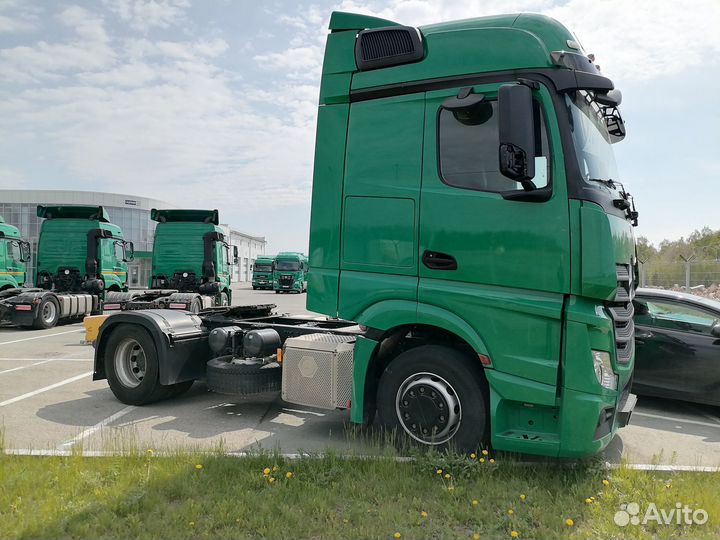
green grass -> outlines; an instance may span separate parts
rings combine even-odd
[[[596,462],[571,466],[558,464],[525,466],[501,460],[493,464],[462,456],[423,455],[408,463],[386,458],[343,458],[332,454],[289,461],[273,454],[260,454],[242,458],[225,456],[219,452],[202,454],[179,453],[161,456],[145,452],[113,457],[36,457],[0,455],[0,538],[392,538],[397,531],[404,539],[421,538],[510,538],[513,530],[522,538],[716,538],[720,536],[720,473],[667,473],[634,471],[624,468],[607,472]],[[621,503],[636,502],[643,507],[654,501],[660,508],[673,509],[678,501],[707,511],[710,519],[705,525],[617,526],[612,520]],[[270,477],[263,474],[266,467],[271,469]]]

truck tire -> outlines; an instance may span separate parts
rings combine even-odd
[[[113,328],[105,346],[104,355],[104,361],[105,371],[110,388],[118,400],[129,405],[144,405],[173,396],[173,385],[164,386],[159,383],[159,367],[157,351],[150,334],[143,328],[137,325],[123,324]],[[189,389],[189,384],[185,390]]]
[[[54,296],[48,295],[43,297],[37,308],[37,314],[35,319],[32,324],[32,327],[36,329],[47,329],[55,327],[59,320],[60,316],[60,308],[57,300]]]
[[[193,298],[190,303],[189,307],[189,311],[195,314],[199,313],[202,308],[202,303],[200,299],[198,298]]]
[[[209,360],[206,369],[206,380],[208,388],[214,392],[224,394],[244,395],[281,390],[282,367],[277,363],[263,364],[259,363],[247,364],[240,364],[230,363],[231,357],[225,356]]]
[[[479,361],[457,350],[441,346],[425,345],[401,353],[386,368],[381,377],[377,394],[377,410],[379,423],[385,429],[396,432],[400,439],[409,440],[412,444],[440,449],[450,448],[463,452],[475,450],[487,444],[489,430],[488,409],[488,386]]]

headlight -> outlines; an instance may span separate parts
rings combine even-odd
[[[617,390],[617,376],[613,371],[609,353],[605,351],[592,350],[595,374],[600,385],[605,388],[613,390]]]

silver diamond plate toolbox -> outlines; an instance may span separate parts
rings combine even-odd
[[[347,403],[352,398],[353,355],[355,336],[317,333],[286,339],[283,356],[282,369],[282,397],[286,402],[328,409],[347,408]]]

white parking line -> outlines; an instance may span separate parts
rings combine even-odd
[[[16,371],[43,364],[54,361],[54,359],[48,359],[41,361],[37,362],[27,365],[13,368],[0,371],[0,374],[2,374]]]
[[[681,418],[639,412],[633,412],[633,416],[638,416],[659,419],[672,421],[673,422],[706,426],[716,428],[718,428],[718,424],[716,423],[705,422],[694,420],[681,419]]]
[[[138,407],[130,405],[117,412],[85,430],[75,437],[57,446],[57,450],[63,450],[76,444],[86,438],[92,435],[104,427],[137,408]]]
[[[80,328],[82,329],[78,329],[50,334],[46,334],[32,337],[14,340],[4,342],[0,342],[0,345],[5,345],[10,344],[32,340],[41,339],[51,337],[58,336],[71,333],[84,332],[84,328]]]
[[[94,373],[90,371],[80,375],[67,379],[25,394],[0,402],[0,407],[1,407],[20,401],[59,387],[82,379],[88,377]]]

